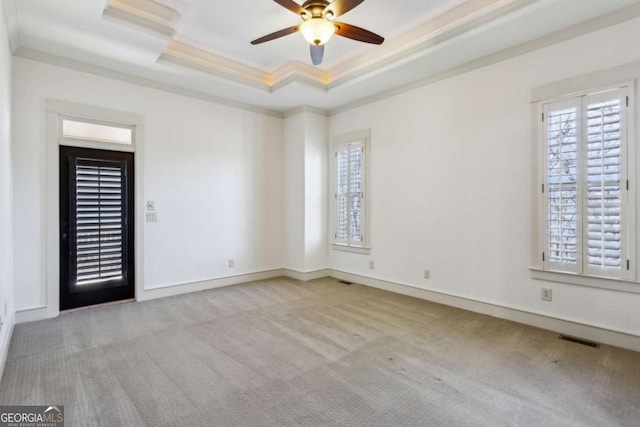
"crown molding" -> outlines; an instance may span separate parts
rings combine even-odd
[[[290,83],[296,82],[303,83],[307,85],[321,90],[326,91],[329,78],[329,74],[325,71],[302,62],[298,61],[291,61],[269,75],[271,83],[271,90],[274,92]]]
[[[382,100],[445,79],[502,61],[595,31],[640,17],[640,2],[639,2],[547,35],[476,59],[429,76],[382,92],[353,101],[342,103],[336,107],[326,110],[311,106],[300,106],[286,111],[261,107],[248,103],[240,102],[148,78],[116,70],[110,67],[99,66],[58,56],[27,48],[19,48],[14,52],[15,56],[51,64],[147,87],[194,98],[218,104],[279,118],[285,118],[303,112],[310,112],[330,117],[355,108]],[[215,63],[215,71],[209,68],[210,55],[217,60],[221,57],[181,42],[172,42],[167,45],[172,46],[171,55],[161,56],[158,61],[183,66],[176,58],[181,58],[190,65],[185,69],[194,69],[193,64],[201,61],[200,67],[208,73],[229,80],[234,76],[240,84],[246,85],[248,78],[261,91],[272,93],[290,82],[301,82],[320,90],[326,91],[331,84],[330,72],[321,70],[301,62],[292,62],[271,73],[266,73],[258,69],[241,64],[244,71],[239,79],[237,72],[224,70],[235,65],[235,61],[224,58]],[[6,5],[14,0],[8,0],[2,4],[7,12]]]
[[[153,89],[160,90],[217,104],[233,108],[241,109],[247,111],[279,118],[283,118],[283,112],[272,109],[263,108],[192,90],[169,84],[98,66],[26,48],[19,48],[14,54],[15,57],[41,62],[56,66],[96,75],[129,83]]]
[[[9,45],[12,53],[16,51],[20,46],[20,39],[18,25],[18,11],[16,3],[17,0],[6,0],[2,2],[3,13],[6,23],[9,42]]]
[[[179,41],[173,40],[167,44],[157,61],[161,63],[176,65],[188,68],[209,74],[218,77],[246,84],[253,87],[266,91],[270,91],[269,79],[269,75],[261,70],[201,49]]]
[[[326,110],[308,105],[303,105],[305,106],[300,106],[287,111],[282,115],[286,119],[302,113],[309,113],[319,115],[323,117],[328,117],[330,113]]]
[[[540,1],[541,0],[470,0],[439,15],[421,25],[394,39],[387,42],[376,50],[370,51],[337,66],[330,70],[331,79],[326,89],[331,90],[349,83],[354,82],[424,56],[436,47],[464,33],[471,31],[516,11]]]
[[[106,19],[138,29],[163,39],[170,40],[177,36],[173,26],[180,17],[178,12],[153,0],[110,0],[104,9],[102,17]]]
[[[184,42],[173,40],[167,44],[157,61],[159,63],[175,65],[203,72],[221,78],[245,84],[272,93],[294,82],[302,83],[319,90],[326,91],[327,73],[321,70],[298,61],[293,61],[286,64],[272,73],[265,71],[199,48]]]
[[[392,89],[339,106],[328,111],[329,117],[366,105],[373,103],[443,80],[503,61],[540,49],[559,43],[599,30],[640,17],[640,2],[592,19],[578,23],[569,27],[509,48],[482,57],[407,84],[401,85]]]
[[[248,85],[257,89],[275,92],[293,83],[300,83],[312,88],[326,92],[347,84],[369,77],[427,54],[429,50],[463,33],[470,31],[541,0],[470,0],[437,16],[393,41],[372,51],[342,63],[329,70],[323,70],[298,61],[293,61],[272,72],[260,69],[178,40],[172,26],[179,17],[179,13],[152,0],[111,0],[103,16],[116,19],[121,22],[164,37],[169,37],[170,41],[158,57],[157,62],[199,71],[220,78]]]

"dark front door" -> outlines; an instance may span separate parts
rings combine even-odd
[[[132,153],[61,146],[60,151],[60,306],[61,310],[133,298],[134,294],[134,284],[133,195],[134,169]]]

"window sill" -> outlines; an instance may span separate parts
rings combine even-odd
[[[640,294],[640,282],[629,281],[609,278],[579,275],[572,273],[552,271],[541,270],[537,268],[529,268],[532,279],[550,281],[577,285],[624,292]]]
[[[332,249],[334,250],[348,252],[363,254],[368,255],[370,254],[370,248],[360,247],[350,246],[339,244],[332,243]]]

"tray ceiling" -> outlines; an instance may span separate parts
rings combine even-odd
[[[324,62],[318,67],[311,66],[308,46],[300,34],[294,34],[260,45],[251,45],[249,41],[273,31],[301,23],[299,17],[270,0],[54,0],[3,0],[12,47],[16,55],[55,63],[209,99],[284,112],[300,106],[333,109],[389,92],[417,81],[428,81],[474,64],[479,65],[500,59],[500,52],[518,53],[540,47],[590,31],[640,16],[640,0],[421,0],[368,0],[340,17],[340,21],[366,28],[385,37],[383,46],[370,45],[335,36],[326,45]]]

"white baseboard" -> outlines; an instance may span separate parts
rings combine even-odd
[[[0,381],[4,372],[4,369],[8,354],[9,347],[11,340],[12,335],[15,322],[15,317],[12,312],[8,317],[4,319],[4,323],[0,332]]]
[[[227,286],[278,277],[283,275],[283,269],[274,269],[265,271],[236,275],[196,282],[166,286],[157,288],[145,289],[142,293],[135,298],[139,301],[143,301],[182,294],[212,289]]]
[[[272,278],[284,276],[284,269],[274,269],[265,271],[236,275],[196,282],[175,284],[161,287],[146,289],[140,292],[136,296],[136,301],[143,301],[210,289]],[[40,307],[16,312],[16,323],[23,323],[47,319],[48,318],[56,317],[58,313],[53,314],[47,307]]]
[[[337,270],[330,269],[329,273],[331,277],[385,290],[471,311],[548,330],[605,344],[611,345],[636,351],[640,351],[640,336],[589,325],[569,320],[557,318],[475,300],[419,288]]]
[[[204,281],[174,285],[144,290],[136,299],[142,301],[211,289],[232,285],[284,276],[303,281],[307,281],[329,276],[340,279],[426,300],[541,328],[597,342],[625,348],[640,352],[640,336],[568,320],[530,312],[439,292],[431,291],[407,285],[333,269],[323,269],[306,272],[283,268],[213,279]],[[12,331],[14,323],[21,323],[45,319],[52,317],[45,307],[15,312],[15,318],[7,319],[0,340],[0,350],[0,362],[3,366],[10,339],[4,335],[5,326]]]
[[[306,272],[303,272],[296,270],[285,268],[283,270],[283,275],[294,279],[304,281],[308,281],[321,278],[330,276],[330,269],[323,269]]]
[[[57,317],[51,315],[47,307],[41,307],[37,308],[21,310],[16,311],[15,318],[15,323],[18,324],[24,323],[41,320],[53,317]]]

